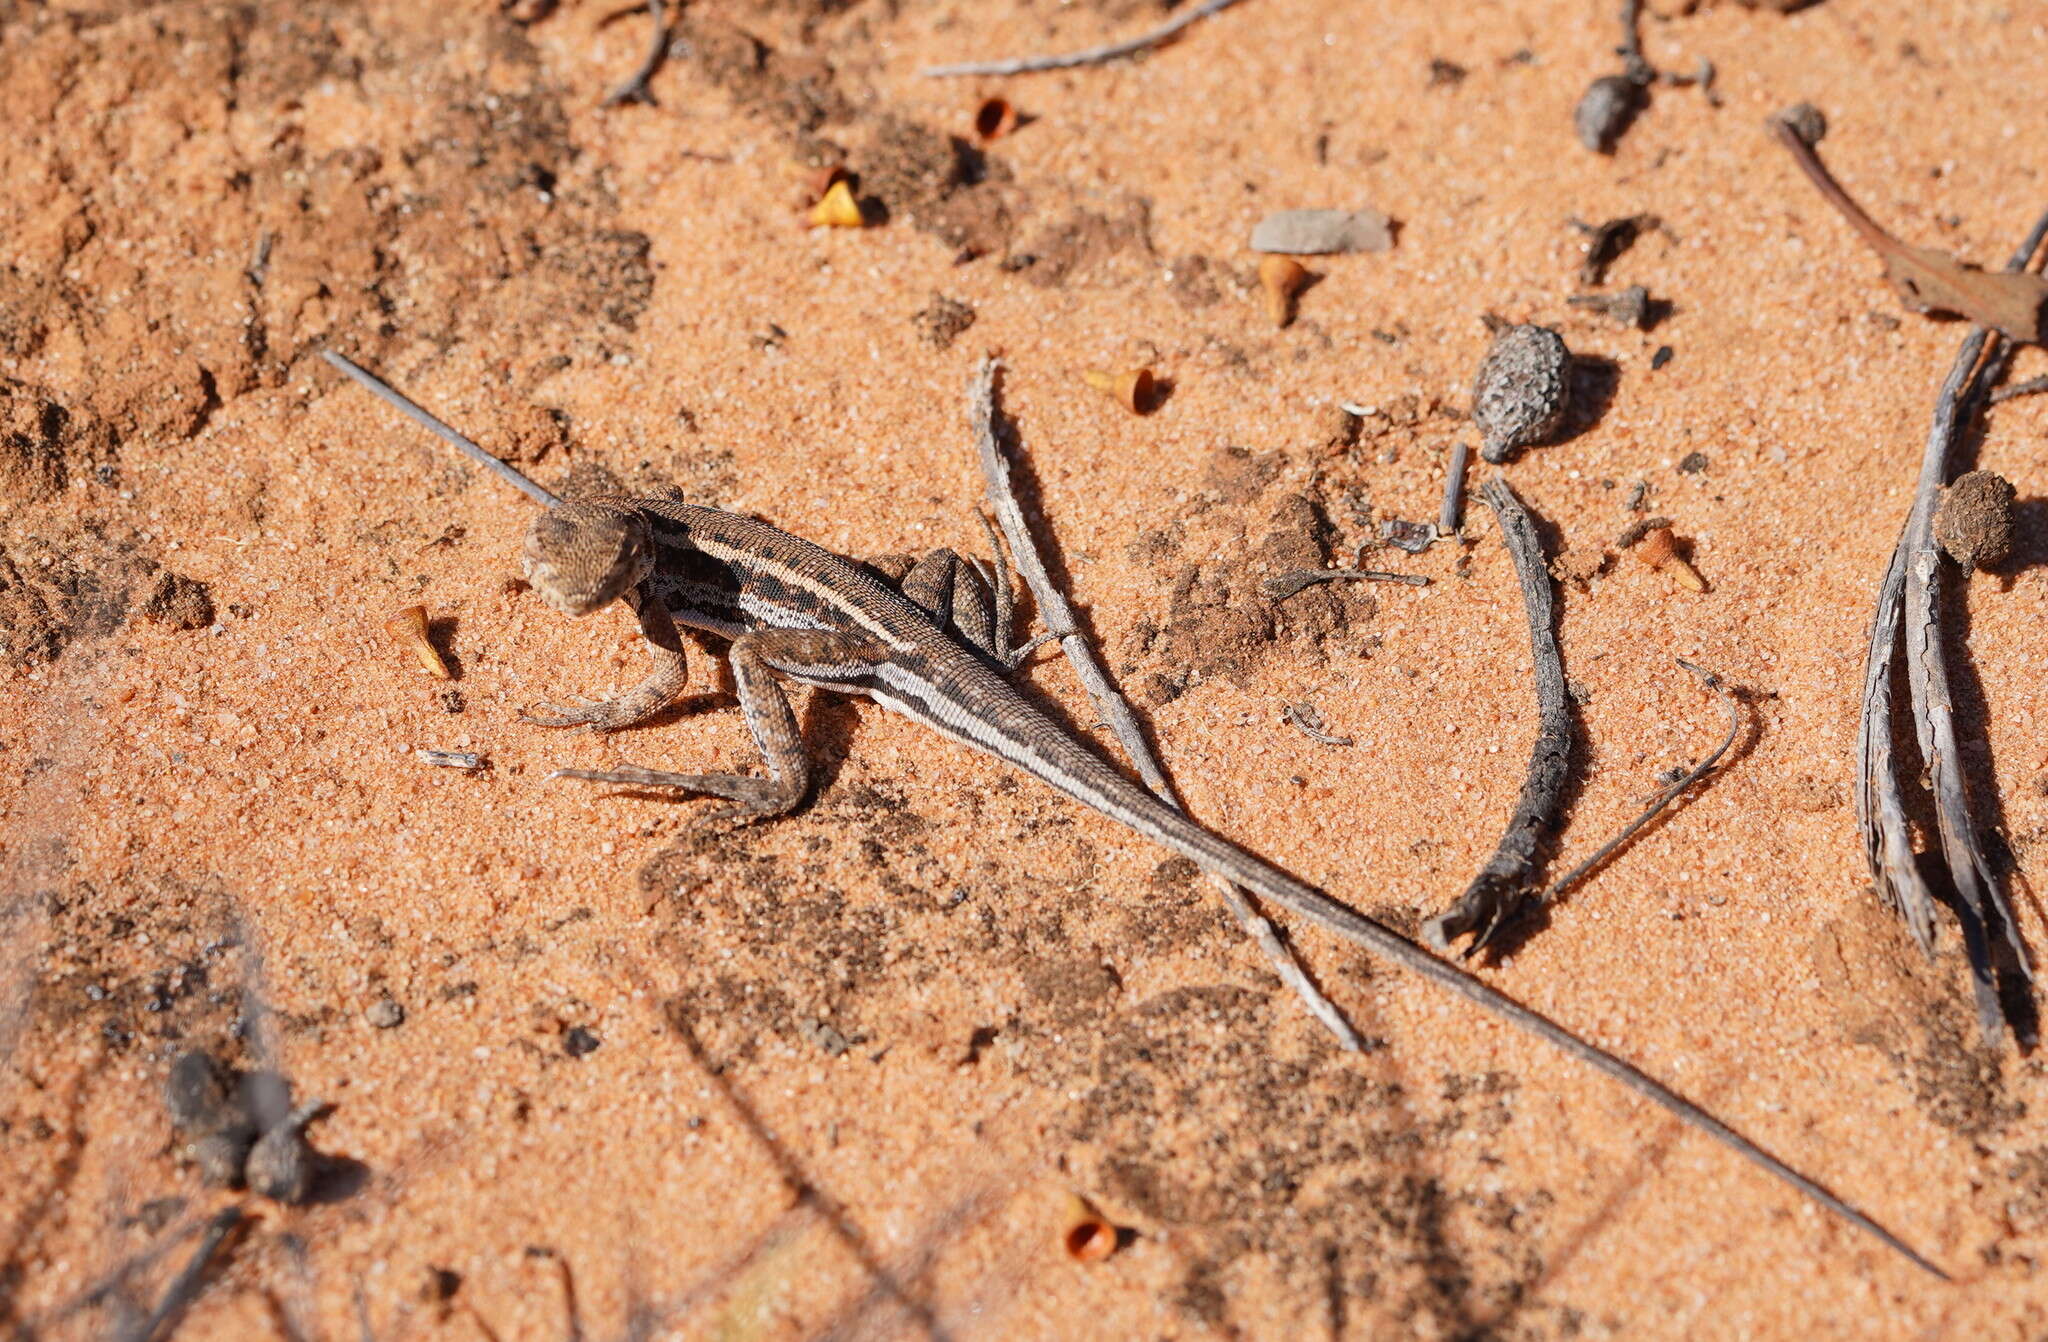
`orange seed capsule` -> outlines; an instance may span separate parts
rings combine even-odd
[[[1151,410],[1155,402],[1156,382],[1149,369],[1140,368],[1115,374],[1099,370],[1090,370],[1083,374],[1084,380],[1092,387],[1108,395],[1133,414],[1142,416]]]
[[[864,219],[849,183],[843,176],[832,182],[808,215],[808,221],[813,226],[856,228],[863,226]]]
[[[386,621],[385,629],[392,638],[412,651],[421,666],[431,675],[439,679],[452,679],[451,673],[443,657],[430,639],[428,616],[424,606],[414,605],[403,610]]]
[[[1100,1262],[1110,1256],[1118,1246],[1118,1230],[1086,1199],[1078,1195],[1070,1195],[1065,1227],[1061,1240],[1064,1251],[1074,1261],[1084,1263]]]
[[[1654,569],[1668,571],[1677,582],[1695,592],[1706,592],[1706,585],[1700,574],[1679,552],[1676,539],[1669,527],[1659,527],[1644,535],[1637,551],[1644,562]]]
[[[1018,114],[1014,105],[1003,97],[990,97],[981,102],[976,109],[973,121],[976,136],[985,142],[1001,138],[1014,130],[1018,119]]]
[[[1285,327],[1293,321],[1296,298],[1308,280],[1308,270],[1291,257],[1283,255],[1266,255],[1260,262],[1258,270],[1260,283],[1265,295],[1268,315],[1276,327]]]

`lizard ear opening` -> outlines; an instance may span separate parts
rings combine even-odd
[[[633,510],[612,505],[575,501],[559,504],[536,518],[528,528],[522,550],[522,570],[527,581],[551,607],[575,617],[598,611],[626,593],[646,577],[653,567],[653,543],[644,519]]]

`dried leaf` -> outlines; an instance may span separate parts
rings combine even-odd
[[[1950,313],[1994,329],[2017,343],[2042,343],[2044,308],[2048,308],[2048,280],[2028,272],[1985,272],[1940,250],[1908,245],[1884,230],[1847,194],[1819,158],[1813,147],[1782,117],[1772,119],[1771,129],[1823,196],[1885,261],[1886,277],[1909,310],[1919,313]]]

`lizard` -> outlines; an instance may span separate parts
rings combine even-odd
[[[867,699],[966,746],[1001,760],[1139,835],[1478,1006],[1621,1083],[1943,1280],[1946,1273],[1872,1218],[1648,1074],[1414,942],[1203,826],[1128,779],[1025,695],[1014,680],[1015,657],[1007,647],[1008,579],[998,570],[999,585],[948,549],[933,550],[892,583],[885,573],[750,517],[687,502],[680,491],[562,499],[501,461],[354,363],[327,350],[332,365],[546,507],[526,529],[520,560],[526,583],[552,609],[579,618],[621,602],[635,614],[652,665],[643,681],[615,698],[570,708],[546,704],[526,718],[539,726],[617,732],[655,719],[684,693],[688,674],[679,625],[723,638],[743,719],[762,758],[766,774],[680,773],[630,766],[605,770],[559,768],[547,776],[723,798],[728,804],[703,819],[757,821],[788,814],[807,798],[812,774],[783,681]]]

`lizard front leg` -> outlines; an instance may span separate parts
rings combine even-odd
[[[744,633],[734,640],[728,654],[744,719],[766,766],[768,777],[740,774],[681,774],[629,766],[612,770],[560,769],[548,776],[665,789],[723,797],[737,804],[702,816],[705,824],[731,819],[754,821],[787,814],[804,800],[810,785],[810,761],[785,690],[775,672],[843,684],[865,676],[887,653],[872,640],[856,635],[810,630],[764,629]]]
[[[643,581],[630,590],[623,598],[636,614],[651,663],[650,673],[637,687],[614,699],[576,707],[541,704],[542,713],[522,715],[524,721],[541,726],[559,728],[586,726],[595,731],[607,733],[637,725],[660,713],[680,696],[687,684],[687,662],[675,621],[650,582]]]

